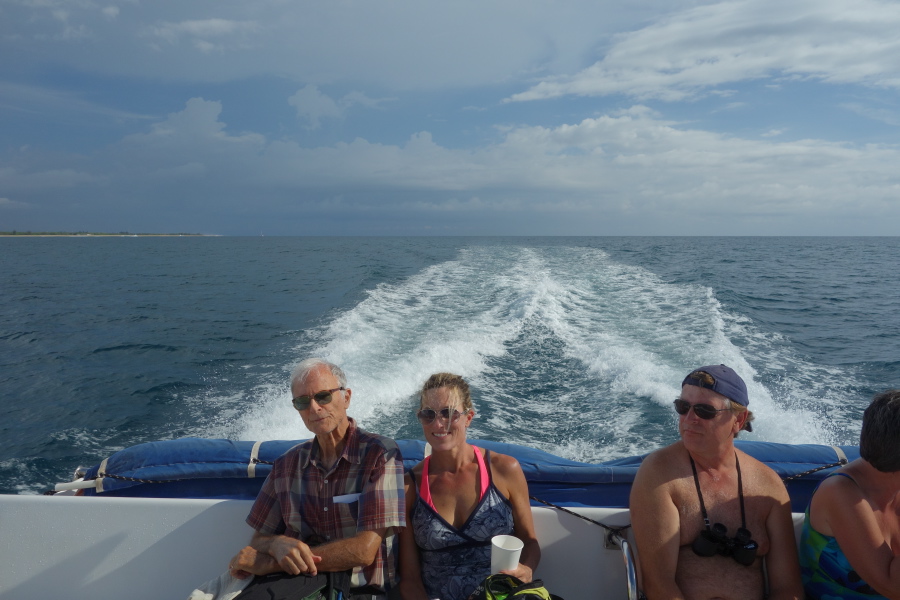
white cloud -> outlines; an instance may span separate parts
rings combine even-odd
[[[565,95],[596,96],[616,94],[673,101],[690,99],[724,85],[764,78],[799,78],[835,84],[856,83],[881,88],[900,88],[900,64],[896,59],[900,46],[900,3],[882,0],[862,0],[851,4],[841,0],[736,0],[691,8],[633,32],[620,34],[601,60],[574,75],[548,78],[526,91],[512,96],[511,101],[546,99]]]
[[[77,93],[45,87],[0,81],[0,109],[5,109],[21,112],[33,113],[48,112],[68,118],[78,118],[87,115],[97,115],[116,120],[131,121],[131,120],[144,121],[153,118],[149,115],[125,111],[86,99]]]
[[[341,2],[262,0],[250,3],[238,0],[198,3],[175,0],[115,3],[119,10],[115,20],[98,10],[94,2],[77,3],[60,1],[29,4],[15,2],[0,21],[0,41],[10,43],[0,53],[16,50],[23,60],[37,63],[48,52],[60,63],[85,72],[133,76],[138,64],[143,75],[165,81],[229,81],[268,73],[322,86],[337,82],[377,82],[392,90],[444,89],[448,86],[493,85],[526,77],[572,72],[584,65],[584,59],[617,30],[645,20],[658,11],[693,4],[693,0],[646,0],[622,4],[615,9],[594,0],[572,0],[563,5],[542,0],[508,0],[440,2],[416,0],[378,3],[356,0]],[[47,43],[62,37],[64,26],[47,15],[51,8],[68,11],[69,28],[79,26],[92,42],[60,46]],[[183,49],[198,47],[208,51],[187,53]]]
[[[9,171],[0,177],[0,183],[4,183],[7,188],[18,192],[49,191],[57,191],[61,189],[69,189],[88,184],[103,184],[102,178],[84,170],[62,167],[33,170],[29,172],[17,171]]]
[[[659,222],[664,232],[680,233],[675,224],[717,217],[738,225],[748,219],[793,223],[815,218],[824,220],[863,213],[884,221],[900,218],[900,177],[896,173],[900,152],[895,146],[857,146],[813,140],[782,142],[739,138],[682,127],[641,106],[559,127],[520,126],[508,129],[499,142],[470,150],[450,149],[437,144],[427,131],[413,135],[402,145],[378,144],[362,140],[309,149],[287,141],[267,141],[257,134],[230,135],[220,118],[220,104],[196,98],[145,134],[131,135],[98,158],[94,168],[104,175],[89,176],[72,169],[45,170],[28,175],[30,186],[80,185],[88,190],[99,183],[113,190],[129,190],[129,197],[152,207],[152,198],[171,185],[199,205],[238,206],[248,185],[257,198],[276,198],[284,208],[310,205],[319,190],[328,190],[322,202],[342,197],[342,211],[353,211],[366,204],[356,192],[363,190],[385,210],[477,215],[505,211],[538,223],[548,215],[581,228],[600,216]],[[191,193],[197,184],[205,191]]]
[[[109,170],[122,169],[122,177],[156,177],[158,173],[177,173],[181,176],[188,174],[204,175],[211,171],[220,176],[239,178],[244,168],[240,166],[241,161],[253,161],[265,146],[265,137],[251,132],[233,136],[225,131],[225,124],[218,119],[222,109],[221,103],[194,97],[186,103],[184,110],[168,115],[166,120],[153,125],[150,132],[130,135],[101,155],[113,166]]]
[[[309,127],[316,130],[320,125],[321,119],[326,117],[337,118],[342,117],[342,110],[334,100],[319,91],[316,85],[308,85],[298,91],[288,99],[288,103],[296,108],[298,117],[309,121]]]
[[[620,229],[590,229],[616,221],[632,224],[634,233],[694,233],[702,218],[719,218],[740,233],[770,233],[773,222],[785,233],[809,233],[812,221],[843,227],[847,215],[872,214],[871,228],[899,220],[896,132],[878,123],[895,123],[899,5],[863,0],[849,8],[843,0],[730,0],[720,3],[644,0],[617,7],[586,0],[560,4],[534,0],[436,2],[405,0],[389,3],[262,0],[251,4],[229,0],[212,3],[109,1],[11,0],[0,23],[0,55],[16,57],[0,74],[0,124],[10,138],[0,184],[3,194],[52,213],[67,204],[86,214],[158,215],[169,204],[171,219],[211,217],[243,227],[247,216],[279,223],[311,208],[331,218],[401,223],[436,215],[489,227],[489,214],[505,227],[514,221],[524,227],[508,233],[539,232],[556,222],[556,232],[615,233]],[[574,100],[563,95],[604,95],[691,102],[623,107],[622,98]],[[514,104],[501,98],[532,86],[516,100],[561,97],[557,102]]]
[[[241,21],[219,18],[210,18],[199,20],[188,20],[177,22],[164,22],[145,28],[145,36],[154,37],[171,44],[176,44],[183,40],[187,40],[190,44],[204,53],[244,47],[261,29],[258,23],[251,21]]]
[[[394,100],[393,98],[383,98],[377,99],[368,97],[364,93],[357,91],[352,91],[344,96],[340,101],[340,104],[348,108],[355,105],[359,105],[375,109],[384,106],[385,104]]]
[[[5,197],[0,197],[0,210],[9,209],[18,209],[27,207],[27,204],[21,202],[15,201]]]
[[[165,22],[148,28],[148,32],[172,43],[183,36],[191,37],[210,38],[231,36],[238,32],[255,30],[257,26],[251,22],[239,22],[231,20],[216,18],[201,20],[191,20],[174,23]]]
[[[896,127],[900,126],[900,111],[893,107],[889,108],[874,106],[858,102],[842,103],[841,107],[851,112],[872,120],[881,122]]]
[[[437,145],[427,133],[416,134],[404,146],[384,146],[360,140],[328,148],[302,149],[292,144],[270,145],[265,157],[282,184],[371,189],[410,189],[425,194],[448,191],[476,195],[482,205],[515,201],[523,211],[557,210],[583,214],[605,209],[633,216],[651,213],[676,218],[696,212],[729,213],[736,218],[776,214],[794,217],[839,214],[845,210],[847,196],[854,195],[854,210],[870,210],[875,214],[897,216],[900,181],[894,170],[900,158],[898,148],[877,146],[856,147],[813,140],[778,143],[737,138],[683,128],[660,119],[640,106],[616,116],[605,116],[555,128],[523,127],[510,130],[501,143],[475,150],[451,150]]]
[[[89,30],[84,24],[73,24],[70,18],[70,14],[69,10],[61,9],[51,9],[50,13],[53,18],[61,24],[62,30],[50,39],[70,41],[79,41],[90,36]]]
[[[325,118],[341,118],[345,116],[347,110],[356,105],[360,105],[370,108],[377,108],[390,99],[373,99],[358,91],[350,92],[337,101],[321,92],[316,85],[309,84],[298,91],[288,99],[288,103],[296,109],[298,118],[309,122],[308,129],[318,129],[321,124],[321,120]]]

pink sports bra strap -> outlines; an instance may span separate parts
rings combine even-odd
[[[438,512],[434,505],[430,491],[429,476],[430,455],[425,457],[423,465],[422,480],[419,492],[422,500],[436,512]]]
[[[483,454],[483,451],[476,447],[472,447],[474,448],[479,467],[480,488],[479,501],[483,498],[487,491],[490,483],[490,479]]]
[[[422,480],[419,492],[421,499],[436,512],[438,512],[434,505],[430,491],[429,476],[428,478],[430,461],[431,455],[425,457],[423,464]],[[482,451],[478,447],[473,447],[474,449],[479,468],[480,493],[479,498],[479,503],[488,490],[490,483],[490,478]]]

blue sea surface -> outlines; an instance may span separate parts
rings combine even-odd
[[[95,464],[116,450],[145,441],[191,436],[239,439],[300,439],[309,435],[290,403],[287,376],[297,360],[322,354],[345,368],[354,392],[350,412],[366,429],[401,438],[421,437],[414,415],[416,390],[432,371],[454,371],[471,381],[477,413],[471,436],[530,445],[568,458],[597,462],[645,452],[677,439],[672,403],[684,374],[695,366],[725,362],[747,379],[756,428],[746,438],[797,443],[856,444],[862,411],[875,393],[900,384],[900,300],[892,281],[900,259],[900,238],[744,238],[640,237],[602,238],[52,237],[48,238],[0,238],[0,372],[6,417],[0,424],[0,493],[39,493],[69,479],[76,466]]]

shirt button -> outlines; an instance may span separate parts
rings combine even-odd
[[[328,484],[328,480],[326,478],[324,481],[325,484]]]
[[[326,512],[328,511],[328,507],[324,507],[324,511]]]

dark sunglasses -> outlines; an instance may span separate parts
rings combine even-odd
[[[719,409],[714,408],[712,405],[699,403],[691,405],[689,402],[681,399],[677,399],[673,402],[676,412],[680,415],[686,415],[693,408],[694,412],[700,419],[707,420],[714,418],[718,412],[731,411],[731,408]]]
[[[461,416],[465,413],[454,410],[451,412],[450,408],[446,407],[438,411],[429,408],[423,409],[417,412],[418,419],[424,424],[432,424],[438,416],[444,421],[454,423],[458,421]]]
[[[294,408],[300,411],[305,410],[309,408],[312,400],[315,400],[317,404],[322,405],[328,404],[333,400],[332,396],[333,392],[346,390],[344,387],[338,387],[333,389],[320,391],[311,396],[306,395],[302,395],[292,399],[292,401]]]

